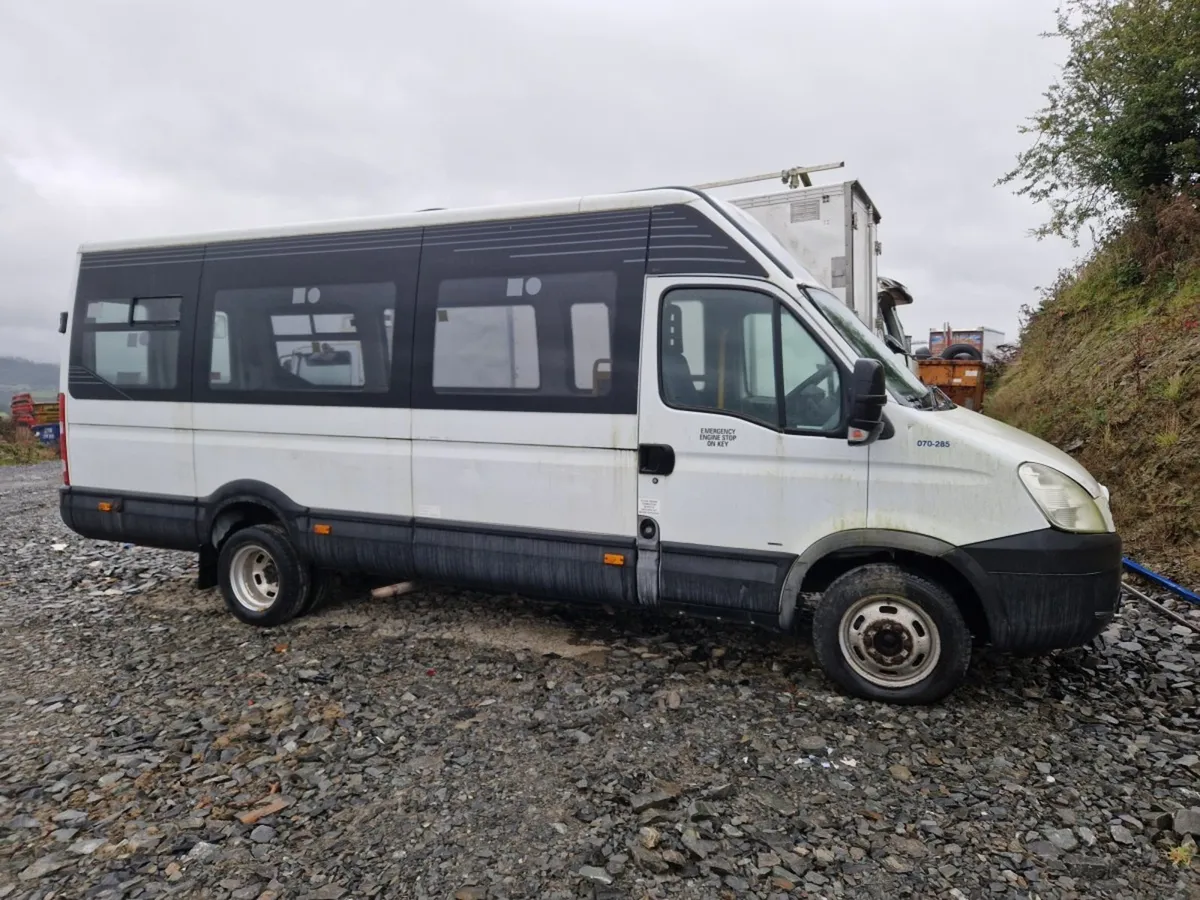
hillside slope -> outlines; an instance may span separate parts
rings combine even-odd
[[[1020,351],[988,401],[987,413],[1049,440],[1074,455],[1112,490],[1115,515],[1129,556],[1175,575],[1189,585],[1200,585],[1200,251],[1200,229],[1186,221],[1183,228],[1131,228],[1097,253],[1077,271],[1062,278],[1023,330]]]

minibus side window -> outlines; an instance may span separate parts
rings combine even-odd
[[[209,373],[210,386],[223,392],[266,391],[306,392],[322,390],[385,394],[390,388],[391,366],[390,324],[394,321],[397,294],[394,282],[369,283],[282,285],[276,287],[223,289],[216,291]]]
[[[228,320],[225,312],[216,312],[214,319],[212,354],[209,377],[210,383],[224,385],[230,382],[230,354],[228,336]]]
[[[540,385],[537,324],[533,306],[528,304],[443,308],[438,309],[435,333],[433,364],[433,389],[487,389],[536,390]]]
[[[603,397],[612,391],[614,332],[619,278],[610,271],[530,273],[522,276],[485,274],[442,279],[436,283],[436,300],[424,309],[432,322],[432,343],[428,376],[433,395],[467,394],[534,398]]]
[[[719,288],[689,288],[672,290],[664,297],[660,313],[660,388],[668,406],[724,414],[752,420],[779,430],[825,433],[839,428],[842,413],[840,372],[834,361],[795,316],[771,296],[754,290]]]
[[[573,303],[570,308],[570,320],[573,357],[573,381],[575,389],[596,394],[607,393],[611,386],[611,379],[606,378],[602,363],[608,363],[611,367],[611,320],[610,305],[598,302]]]
[[[361,339],[358,333],[355,314],[339,314],[271,315],[272,330],[275,337],[275,351],[285,369],[314,385],[360,388],[366,383],[362,364],[363,352]],[[319,334],[326,336],[318,341],[310,336]],[[335,335],[345,335],[345,339],[330,339]]]
[[[81,328],[81,361],[84,366],[109,383],[118,387],[134,387],[161,390],[174,389],[177,384],[182,299],[178,297],[131,298],[88,302]]]

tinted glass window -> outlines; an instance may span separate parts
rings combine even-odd
[[[773,427],[793,430],[830,431],[842,421],[840,372],[818,342],[787,309],[767,295],[752,290],[719,289],[679,289],[666,294],[660,312],[660,374],[663,399],[671,406],[735,415]]]
[[[433,381],[434,389],[487,389],[536,390],[540,384],[537,325],[533,306],[527,305],[438,308],[435,334]]]
[[[395,316],[396,290],[393,283],[333,284],[221,290],[216,291],[209,384],[221,390],[276,391],[344,390],[383,393],[389,389],[391,374],[391,324]]]
[[[684,408],[729,413],[775,426],[779,419],[772,368],[772,298],[759,292],[734,289],[680,289],[667,294],[662,305],[660,321],[660,372],[663,395],[668,404]],[[766,324],[765,343],[767,358],[764,376],[748,381],[745,374],[756,367],[758,353],[754,339],[760,330],[759,320]]]
[[[774,332],[773,316],[771,312],[760,312],[747,315],[743,320],[743,338],[745,349],[744,359],[746,388],[750,394],[762,397],[775,397]]]
[[[571,339],[573,351],[574,386],[579,390],[598,394],[607,393],[611,386],[611,321],[612,311],[609,305],[602,303],[576,303],[571,306],[570,314]]]
[[[169,390],[176,387],[178,378],[181,297],[156,297],[130,299],[91,301],[87,305],[80,335],[80,364],[96,377],[120,388],[143,388],[155,390]]]
[[[228,335],[228,321],[225,312],[216,312],[214,320],[214,327],[209,380],[212,385],[227,385],[231,378],[230,353]]]
[[[534,395],[606,395],[611,389],[613,333],[617,285],[614,272],[580,272],[446,279],[439,284],[433,335],[432,386],[435,393],[480,392]]]
[[[790,429],[823,431],[835,429],[842,421],[841,387],[841,372],[832,359],[806,328],[785,308],[780,316],[780,328],[785,426]]]
[[[159,297],[134,299],[131,304],[131,320],[135,323],[179,325],[181,315],[182,299],[178,297]]]

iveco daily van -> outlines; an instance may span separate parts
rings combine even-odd
[[[812,638],[823,671],[846,692],[902,704],[936,701],[961,682],[975,644],[1029,653],[1086,643],[1113,617],[1118,602],[1121,552],[1105,489],[1069,456],[1035,438],[952,404],[917,380],[901,359],[744,211],[693,189],[661,189],[499,208],[448,211],[81,248],[63,377],[63,520],[82,536],[197,552],[202,585],[218,585],[232,614],[253,625],[276,626],[308,610],[325,572],[343,570],[568,600],[621,604],[795,629],[798,603],[817,595]]]

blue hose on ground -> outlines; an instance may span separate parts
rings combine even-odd
[[[1122,562],[1126,569],[1171,592],[1189,603],[1200,605],[1200,596],[1139,564],[1127,558],[1123,558]]]

